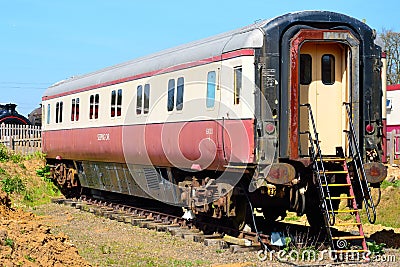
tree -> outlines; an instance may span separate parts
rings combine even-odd
[[[378,35],[383,42],[384,46],[383,50],[385,50],[387,55],[387,76],[388,84],[400,84],[400,33],[394,32],[390,30],[384,30]]]

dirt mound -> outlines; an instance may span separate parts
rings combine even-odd
[[[50,228],[41,224],[32,213],[28,213],[21,210],[15,210],[11,208],[11,202],[7,195],[0,190],[0,265],[5,266],[90,266],[78,253],[77,249],[71,244],[66,236],[62,234],[54,235],[50,233]]]
[[[371,235],[370,238],[374,240],[378,243],[384,243],[388,246],[386,247],[395,248],[400,248],[400,235],[399,233],[395,233],[394,230],[385,230],[384,228],[384,230],[377,232]]]

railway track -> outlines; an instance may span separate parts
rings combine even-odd
[[[150,208],[144,207],[138,203],[134,204],[126,204],[126,201],[122,204],[117,201],[100,199],[83,195],[78,199],[53,199],[52,202],[54,203],[67,205],[83,211],[95,214],[95,215],[139,227],[161,232],[167,232],[173,235],[190,241],[202,243],[206,246],[210,246],[214,248],[227,250],[233,253],[237,253],[253,251],[261,251],[265,243],[272,250],[277,251],[281,249],[271,244],[270,234],[258,234],[254,232],[238,231],[232,228],[198,218],[194,220],[187,220],[167,209],[155,206]],[[310,231],[309,227],[302,225],[277,222],[274,226],[274,231],[278,231],[295,236],[304,235]],[[344,261],[323,261],[332,265],[340,265]],[[295,266],[299,266],[288,261],[283,261],[279,260],[279,262]],[[354,264],[366,262],[349,260],[348,263]],[[315,237],[311,234],[307,238],[311,239]],[[300,266],[312,266],[304,263]],[[350,234],[345,232],[340,232],[343,234]],[[266,229],[259,227],[263,231]],[[264,233],[271,233],[266,231]]]
[[[155,209],[151,209],[124,204],[116,203],[112,201],[106,201],[86,196],[82,196],[78,199],[52,199],[53,203],[68,205],[93,214],[135,226],[162,232],[168,232],[172,235],[196,242],[200,242],[207,246],[215,246],[221,249],[229,249],[232,253],[240,252],[260,250],[262,246],[261,242],[270,246],[270,236],[248,231],[238,231],[235,229],[203,219],[186,220],[181,217],[174,214],[168,213]]]

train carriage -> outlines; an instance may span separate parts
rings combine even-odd
[[[382,110],[381,49],[374,43],[375,32],[365,24],[349,16],[327,11],[304,11],[284,15],[239,29],[57,83],[46,90],[43,96],[43,150],[53,168],[54,177],[61,186],[70,189],[80,187],[153,198],[174,204],[187,206],[196,213],[205,213],[215,217],[233,217],[242,221],[246,221],[246,198],[251,201],[252,207],[261,209],[267,220],[285,216],[287,210],[306,213],[311,223],[318,226],[324,223],[328,228],[335,224],[335,212],[342,192],[355,201],[351,206],[354,210],[364,202],[372,222],[375,217],[375,209],[368,186],[378,186],[387,174],[382,164]]]

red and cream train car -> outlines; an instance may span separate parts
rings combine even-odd
[[[315,159],[306,134],[316,130],[322,156],[348,156],[352,143],[345,137],[350,124],[346,106],[354,119],[352,125],[357,136],[357,145],[363,158],[373,148],[377,153],[376,160],[380,159],[381,137],[379,131],[381,124],[381,110],[380,47],[374,44],[375,32],[362,22],[345,15],[324,11],[305,11],[285,15],[256,23],[252,25],[57,83],[49,88],[43,95],[43,150],[53,168],[54,177],[63,187],[72,188],[79,185],[86,188],[154,198],[171,203],[189,206],[197,212],[210,212],[215,217],[243,217],[246,195],[255,207],[262,209],[266,217],[275,218],[289,210],[312,213],[321,201],[311,188],[317,188],[313,172]],[[312,121],[307,108],[313,112]]]

